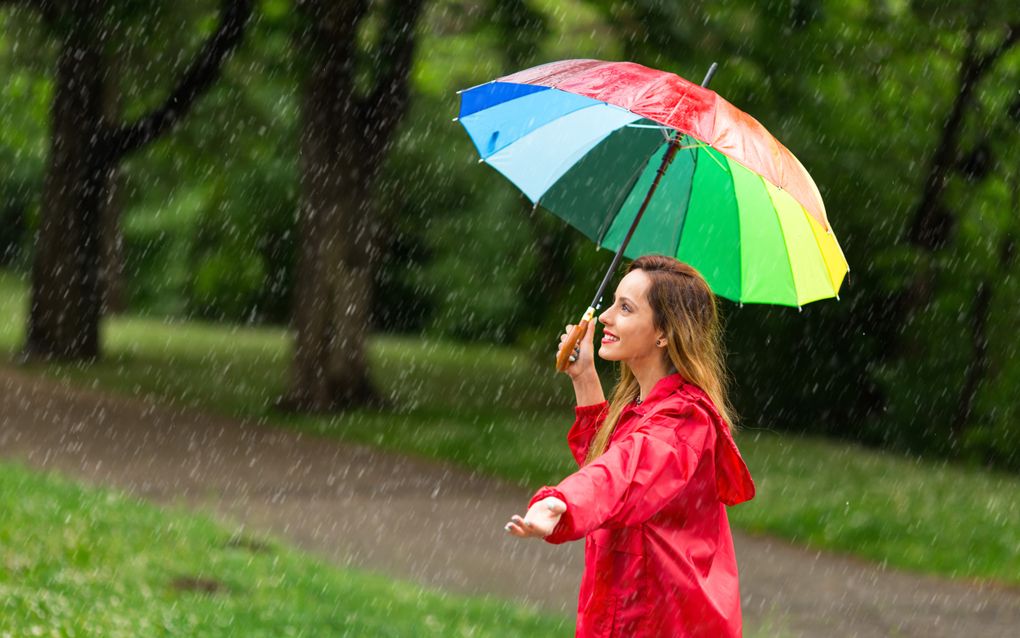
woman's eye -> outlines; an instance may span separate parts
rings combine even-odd
[[[629,312],[630,311],[630,307],[626,304],[622,304],[622,309]]]

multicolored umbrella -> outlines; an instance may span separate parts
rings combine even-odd
[[[708,89],[673,74],[631,63],[590,60],[567,60],[534,67],[461,92],[459,121],[473,141],[483,161],[506,177],[536,205],[555,213],[597,243],[619,251],[601,288],[581,321],[590,321],[621,255],[631,258],[650,253],[668,254],[697,268],[716,293],[733,301],[797,306],[836,295],[849,268],[828,221],[819,192],[802,164],[757,121]]]

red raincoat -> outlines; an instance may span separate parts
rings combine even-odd
[[[753,498],[755,486],[727,428],[708,395],[676,373],[659,380],[641,405],[629,404],[624,410],[605,453],[554,487],[542,487],[528,505],[552,495],[566,502],[568,508],[546,541],[557,544],[585,537],[585,568],[580,588],[576,636],[580,638],[625,636],[730,638],[741,636],[742,626],[737,567],[725,505],[733,505]],[[607,402],[576,408],[576,420],[568,435],[568,443],[580,466],[583,462],[589,446],[608,409]]]

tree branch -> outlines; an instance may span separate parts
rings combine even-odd
[[[208,39],[195,59],[162,105],[132,123],[123,125],[110,131],[106,148],[112,158],[120,158],[146,145],[163,134],[178,122],[189,110],[197,99],[210,88],[219,76],[225,59],[241,42],[252,12],[252,0],[222,0],[220,12],[220,22],[214,34]]]

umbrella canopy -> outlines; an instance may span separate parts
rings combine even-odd
[[[534,67],[461,92],[459,121],[469,134],[483,161],[509,179],[534,203],[564,219],[601,246],[618,249],[624,241],[671,145],[679,147],[660,180],[623,254],[631,258],[650,253],[668,254],[697,268],[717,294],[735,301],[799,306],[815,300],[836,296],[849,267],[828,221],[819,192],[807,171],[761,124],[713,92],[675,75],[632,63],[591,60],[567,60]]]

